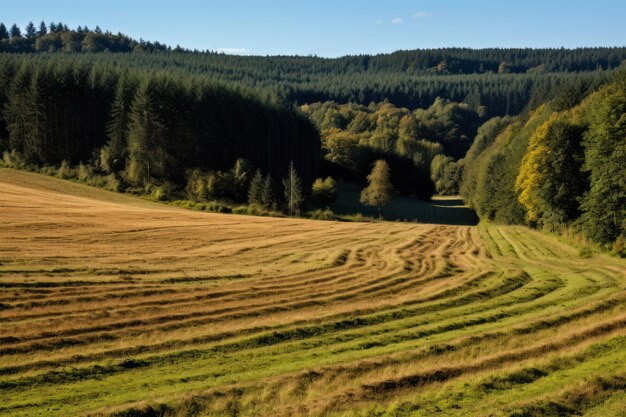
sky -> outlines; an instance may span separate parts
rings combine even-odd
[[[0,21],[8,25],[16,23],[23,28],[30,21],[60,21],[72,28],[79,25],[124,33],[132,37],[193,49],[252,55],[313,55],[332,57],[346,55],[388,53],[397,50],[448,47],[541,47],[626,46],[626,0],[516,0],[313,0],[100,0],[0,0]]]

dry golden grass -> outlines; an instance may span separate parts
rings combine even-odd
[[[99,415],[131,409],[147,415],[341,415],[507,415],[517,412],[550,413],[549,396],[572,412],[618,409],[625,371],[626,285],[624,262],[597,254],[593,259],[579,259],[575,248],[550,237],[518,227],[477,227],[398,223],[344,223],[212,214],[179,209],[29,173],[0,169],[0,415]],[[570,399],[586,387],[588,400],[581,405]],[[589,383],[581,388],[579,375],[587,375]],[[605,384],[592,378],[603,376],[613,379]]]

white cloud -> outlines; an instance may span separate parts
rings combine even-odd
[[[392,24],[401,24],[405,21],[401,18],[396,18],[391,21]]]
[[[377,25],[383,24],[382,23],[382,21],[380,20],[378,20],[373,23]]]
[[[249,50],[245,48],[218,48],[217,47],[216,52],[221,53],[232,55],[240,55],[249,54]]]
[[[413,16],[414,19],[420,18],[431,17],[433,16],[433,13],[421,11],[416,13]]]

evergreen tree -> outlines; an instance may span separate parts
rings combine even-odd
[[[288,176],[283,181],[285,199],[289,215],[300,214],[300,209],[303,199],[301,182],[292,160],[289,167]]]
[[[32,21],[30,22],[29,22],[25,29],[25,35],[27,39],[34,39],[36,35],[36,30],[35,26]]]
[[[22,36],[20,28],[14,23],[11,27],[10,32],[10,36],[12,40],[21,38]]]
[[[128,180],[135,185],[141,185],[150,180],[151,175],[150,168],[150,141],[153,129],[152,116],[150,109],[150,100],[148,96],[146,84],[143,84],[134,102],[130,119],[130,125],[128,139],[128,155],[126,172]]]
[[[264,182],[263,177],[260,170],[257,170],[255,174],[250,183],[248,194],[248,202],[250,205],[263,206],[263,192]]]
[[[270,174],[268,174],[265,179],[263,185],[261,195],[261,205],[267,210],[271,210],[275,208],[276,204],[275,196],[274,183],[272,179]]]
[[[6,26],[2,23],[0,23],[0,41],[7,39],[9,39],[9,33],[7,30]]]
[[[166,105],[170,103],[166,98],[162,101],[158,100],[169,89],[168,79],[151,77],[144,80],[138,90],[133,103],[129,124],[128,143],[128,173],[130,181],[137,185],[150,181],[154,177],[158,178],[166,175],[170,158],[167,147],[168,143],[168,128],[167,123],[164,119],[164,114],[172,115]]]
[[[251,179],[251,169],[250,165],[246,159],[242,158],[238,158],[231,172],[232,176],[233,186],[233,196],[236,201],[244,201],[248,190],[248,186]]]
[[[41,21],[37,35],[40,36],[40,37],[46,35],[48,31],[46,25],[47,24],[43,21]]]
[[[57,31],[57,27],[56,23],[52,22],[49,25],[49,32],[52,33],[56,33]]]
[[[360,202],[368,206],[378,207],[379,217],[382,218],[382,207],[392,200],[393,187],[390,181],[390,170],[386,161],[382,160],[377,160],[370,174],[367,178],[369,185],[361,191]]]
[[[102,149],[100,153],[100,158],[101,166],[109,173],[122,169],[126,155],[131,109],[131,103],[136,89],[136,85],[133,81],[126,77],[122,77],[118,82],[116,94],[111,110],[111,120],[108,126],[108,132],[109,142]]]

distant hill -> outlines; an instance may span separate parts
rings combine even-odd
[[[389,54],[349,56],[331,59],[312,56],[235,56],[206,51],[191,51],[178,46],[173,48],[162,43],[133,39],[123,34],[82,27],[71,29],[62,23],[47,25],[42,22],[40,26],[27,28],[24,33],[17,27],[0,26],[0,52],[43,54],[42,59],[63,55],[68,59],[84,62],[103,61],[120,67],[181,70],[223,82],[227,82],[277,94],[285,100],[301,104],[332,100],[342,103],[351,102],[366,104],[387,99],[396,105],[413,109],[428,107],[439,97],[486,107],[488,116],[517,114],[530,104],[537,105],[569,81],[576,80],[595,85],[605,81],[608,73],[621,65],[626,58],[626,47],[605,47],[566,49],[510,49],[492,48],[484,49],[450,48],[400,51]]]

